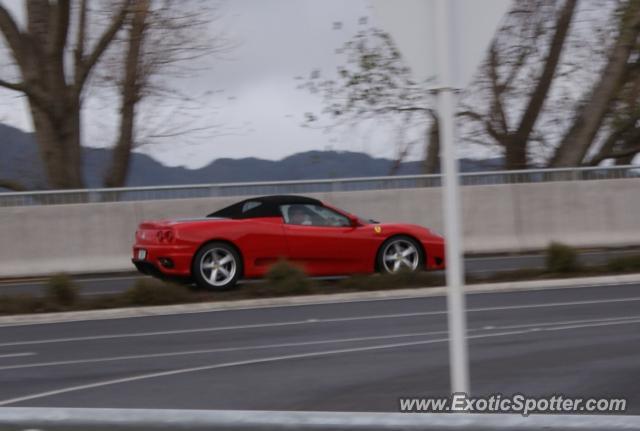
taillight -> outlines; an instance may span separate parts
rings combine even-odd
[[[161,230],[156,233],[157,241],[165,243],[169,243],[173,242],[174,238],[174,234],[173,234],[172,230]]]

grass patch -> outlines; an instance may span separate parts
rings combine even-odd
[[[313,282],[306,274],[303,268],[285,260],[281,260],[270,267],[266,275],[265,280],[269,292],[276,296],[301,294],[310,293],[313,286]]]
[[[178,284],[172,284],[154,279],[144,278],[136,281],[133,287],[124,292],[119,299],[124,304],[131,306],[164,305],[192,302],[194,298],[193,292],[186,286]]]
[[[46,302],[43,298],[39,298],[32,295],[24,294],[18,295],[4,295],[0,296],[0,314],[4,314],[8,315],[15,314],[34,313],[52,311],[51,309],[47,307]]]
[[[47,282],[45,296],[47,302],[53,305],[65,308],[72,307],[79,302],[79,288],[70,276],[64,273],[60,273],[52,276]]]
[[[629,256],[614,258],[609,260],[607,264],[607,270],[613,272],[627,272],[640,271],[640,255],[632,255],[634,256]]]
[[[545,256],[546,258],[546,268],[548,272],[555,273],[567,273],[576,272],[581,269],[578,260],[578,250],[572,247],[561,243],[552,242],[547,248]]]

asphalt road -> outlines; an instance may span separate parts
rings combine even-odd
[[[521,269],[528,269],[543,268],[545,264],[543,255],[537,254],[529,254],[525,255],[500,256],[492,257],[474,257],[465,259],[465,268],[468,273],[476,275],[489,275],[496,272]],[[81,295],[94,296],[119,293],[129,288],[139,279],[144,277],[135,273],[123,275],[100,275],[76,276],[75,280],[81,289]],[[19,281],[0,281],[0,294],[32,294],[37,295],[42,294],[46,285],[46,280],[38,279],[28,279]],[[601,265],[606,263],[610,258],[627,255],[639,255],[640,251],[636,249],[620,250],[585,252],[580,255],[580,260],[587,265]]]
[[[363,301],[320,305],[278,307],[137,318],[0,327],[0,405],[74,407],[368,411],[397,411],[400,396],[446,395],[450,392],[446,332],[445,297],[416,299]],[[628,399],[628,413],[640,414],[640,285],[467,295],[473,395],[522,393],[533,396],[556,394],[581,397],[623,397]]]

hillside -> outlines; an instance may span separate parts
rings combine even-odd
[[[143,186],[204,183],[294,180],[348,177],[381,176],[388,175],[393,162],[389,159],[375,158],[363,153],[353,152],[321,151],[310,151],[295,154],[278,161],[272,161],[254,158],[231,159],[227,158],[217,159],[201,169],[189,169],[181,167],[169,167],[144,154],[137,153],[133,154],[131,169],[127,186]],[[45,181],[33,136],[12,127],[0,124],[0,178],[19,181],[34,189],[43,188]],[[86,148],[84,154],[85,180],[88,187],[100,187],[103,173],[109,159],[109,151],[104,149]],[[502,164],[502,159],[476,160],[463,159],[462,164],[463,171],[471,171],[499,169]],[[402,164],[398,174],[420,174],[421,170],[420,162],[407,162]]]

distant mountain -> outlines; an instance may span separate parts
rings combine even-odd
[[[231,159],[227,158],[217,159],[201,169],[189,169],[181,167],[169,167],[144,154],[137,153],[133,154],[128,186],[148,186],[159,185],[290,180],[318,179],[348,177],[384,176],[389,174],[393,161],[385,158],[375,158],[363,153],[330,151],[309,151],[295,154],[278,161],[272,161],[254,158]],[[45,178],[33,135],[5,125],[0,124],[0,179],[8,179],[18,181],[34,189],[44,188]],[[86,148],[84,152],[84,167],[85,181],[88,187],[100,187],[104,171],[109,161],[109,151],[104,149]],[[503,164],[502,158],[479,160],[463,159],[461,165],[462,171],[479,171],[500,169]],[[398,175],[421,174],[421,162],[404,162],[397,173]]]

